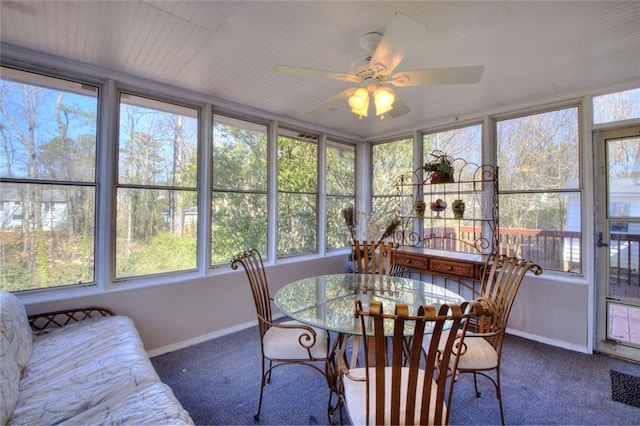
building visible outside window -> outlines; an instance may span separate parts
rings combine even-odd
[[[198,180],[198,110],[131,94],[122,93],[120,97],[118,165],[116,199],[116,278],[190,270],[197,268]]]
[[[571,107],[496,121],[497,147],[497,164],[499,168],[499,190],[500,250],[535,261],[546,270],[551,270],[581,273],[582,268],[581,253],[582,193],[579,175],[580,156],[579,145],[579,107]]]
[[[347,226],[341,213],[344,208],[351,207],[355,208],[355,146],[336,142],[328,141],[326,149],[326,242],[327,250],[339,249],[349,246],[351,239]]]
[[[0,82],[0,206],[0,283],[0,291],[15,291],[39,289],[94,282],[96,211],[96,147],[98,96],[98,87],[2,67]]]
[[[245,249],[256,248],[266,260],[267,256],[268,220],[268,197],[267,193],[268,151],[267,126],[220,115],[214,115],[213,140],[212,185],[211,265],[226,265],[234,255]]]
[[[277,210],[277,256],[284,256],[307,253],[316,253],[318,249],[317,225],[318,221],[318,149],[317,138],[309,135],[280,128],[277,147],[277,185],[278,189]]]

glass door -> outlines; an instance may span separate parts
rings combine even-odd
[[[636,127],[601,133],[596,139],[598,146],[596,211],[596,249],[598,278],[596,290],[597,296],[597,315],[596,350],[612,355],[633,360],[640,361],[640,128]]]

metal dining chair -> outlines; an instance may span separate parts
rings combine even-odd
[[[357,304],[360,318],[363,338],[373,332],[374,344],[365,346],[365,357],[366,363],[364,367],[348,368],[343,347],[337,350],[338,369],[340,373],[338,381],[340,400],[344,406],[352,424],[357,425],[434,425],[448,424],[449,410],[453,389],[458,356],[463,347],[466,328],[469,319],[481,314],[489,314],[490,310],[479,302],[464,302],[460,305],[454,304],[444,304],[438,310],[433,306],[420,306],[416,314],[410,315],[408,304],[397,304],[395,314],[384,314],[382,301],[371,301],[368,311],[362,310],[362,303]],[[426,332],[434,336],[433,343],[423,350],[422,343]],[[413,329],[413,337],[408,348],[406,338],[407,326]],[[447,327],[459,328],[460,333],[448,333],[446,338],[441,339]],[[387,337],[385,331],[393,330],[393,337]]]
[[[357,273],[364,274],[390,275],[393,276],[403,276],[407,268],[395,264],[395,257],[393,256],[394,244],[391,242],[372,242],[355,240],[354,245]],[[353,366],[358,364],[359,351],[353,350],[351,365]],[[352,337],[354,349],[359,347],[361,336],[356,335]]]
[[[395,250],[393,242],[378,242],[362,241],[356,240],[354,243],[354,249],[356,264],[356,272],[366,274],[373,274],[401,276],[405,273],[406,268],[396,265],[394,262],[393,250]]]
[[[327,331],[311,327],[297,321],[273,322],[270,294],[262,257],[257,249],[249,249],[238,254],[231,260],[231,266],[235,271],[240,264],[245,270],[251,289],[255,305],[262,353],[262,369],[260,395],[257,412],[254,416],[255,421],[259,420],[265,385],[270,382],[272,370],[283,365],[295,364],[308,366],[321,373],[329,384],[329,336]]]
[[[466,351],[460,357],[457,369],[459,373],[472,373],[474,378],[474,385],[477,397],[482,396],[478,389],[477,376],[481,375],[489,379],[494,385],[499,405],[501,420],[503,425],[505,424],[500,382],[500,368],[502,349],[507,325],[513,303],[526,273],[530,271],[539,276],[544,271],[539,265],[521,258],[497,254],[491,254],[485,264],[483,277],[479,290],[468,287],[473,291],[473,297],[492,306],[494,311],[492,316],[480,316],[470,323],[465,340]]]

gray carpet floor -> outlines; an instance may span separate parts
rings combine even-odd
[[[516,425],[640,425],[640,408],[612,400],[611,370],[640,378],[640,365],[601,355],[588,355],[562,349],[513,336],[506,336],[502,361],[502,389],[506,423]],[[260,351],[257,328],[253,327],[219,338],[152,358],[152,362],[162,380],[167,383],[198,425],[254,425],[253,417],[258,403],[260,372]],[[285,366],[275,370],[270,384],[266,386],[261,417],[257,424],[270,425],[328,424],[326,409],[328,393],[325,381],[317,372],[302,366]],[[450,423],[454,425],[486,425],[500,424],[499,409],[492,384],[480,377],[481,398],[475,397],[472,375],[462,375],[455,387],[451,410]]]

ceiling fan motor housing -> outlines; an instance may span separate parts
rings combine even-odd
[[[360,40],[360,46],[369,53],[373,53],[377,48],[384,34],[377,32],[371,32],[362,36]]]

